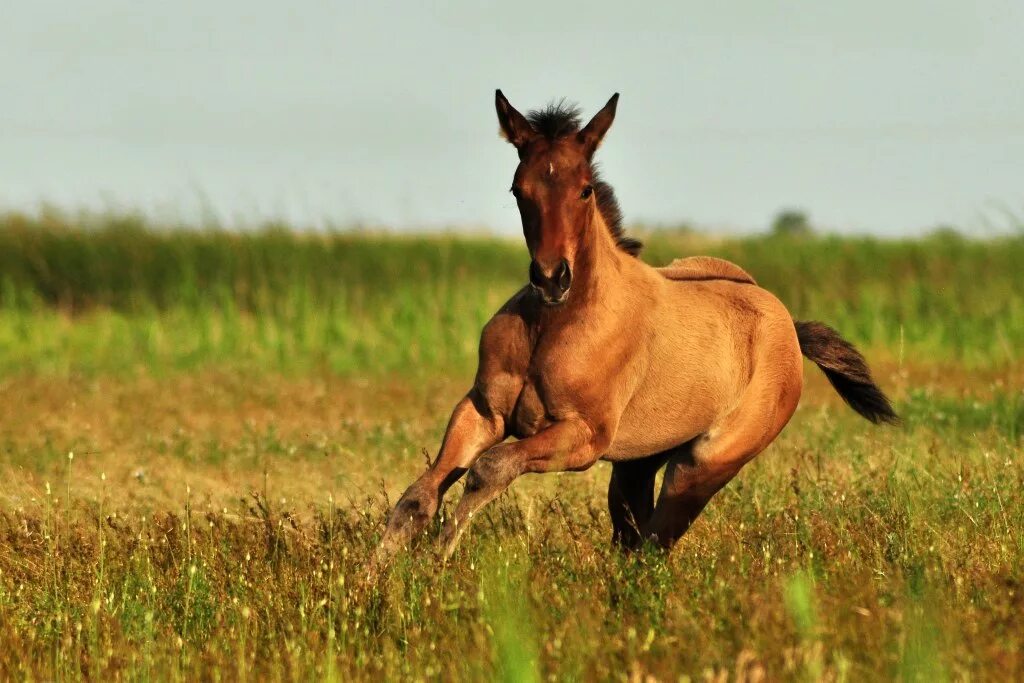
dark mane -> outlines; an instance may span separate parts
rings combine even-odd
[[[542,109],[530,111],[526,118],[534,131],[552,141],[578,132],[581,128],[580,110],[578,106],[562,99],[551,103]],[[620,249],[634,256],[638,256],[642,248],[642,242],[625,234],[622,212],[611,186],[600,178],[597,167],[592,165],[593,185],[598,208],[613,238]]]
[[[593,185],[598,209],[604,219],[611,235],[619,248],[633,256],[638,256],[643,246],[642,242],[625,234],[622,212],[611,185],[601,179],[596,167],[592,167]]]

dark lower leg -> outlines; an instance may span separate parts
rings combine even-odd
[[[641,530],[649,520],[654,510],[654,489],[656,473],[665,461],[665,457],[653,456],[643,460],[614,463],[608,489],[608,505],[613,528],[612,542],[624,549],[634,549],[640,546],[642,541]]]

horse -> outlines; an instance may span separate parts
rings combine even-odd
[[[578,108],[561,102],[523,115],[497,89],[495,103],[501,134],[517,150],[519,161],[510,187],[519,211],[530,260],[527,283],[487,322],[480,337],[478,370],[472,387],[453,410],[437,457],[400,498],[389,517],[375,560],[385,561],[423,532],[436,514],[446,491],[465,474],[464,494],[440,530],[440,551],[447,560],[474,515],[522,474],[587,470],[600,460],[612,462],[607,500],[614,544],[627,551],[649,543],[669,551],[719,490],[775,439],[793,415],[802,392],[804,356],[816,363],[849,406],[872,423],[898,422],[890,401],[874,381],[864,357],[834,330],[821,322],[795,321],[782,303],[737,265],[712,257],[686,257],[659,269],[640,260],[641,242],[626,235],[613,188],[600,177],[592,159],[615,118],[618,93],[584,126]],[[655,500],[655,478],[664,466],[663,482]]]

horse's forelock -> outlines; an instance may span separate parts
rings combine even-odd
[[[552,102],[542,109],[530,111],[526,118],[535,132],[552,141],[565,136],[577,133],[581,127],[581,111],[577,104],[568,102],[564,99]]]

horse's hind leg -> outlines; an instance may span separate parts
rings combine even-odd
[[[618,462],[613,463],[608,492],[608,505],[613,527],[613,542],[625,549],[635,549],[642,543],[642,536],[640,531],[649,520],[654,510],[654,494],[656,473],[669,457],[666,453],[638,460]]]
[[[668,462],[655,509],[642,531],[645,540],[649,540],[666,549],[670,549],[689,528],[716,492],[731,480],[747,460],[753,456],[737,458],[731,457],[711,466],[698,463],[693,454],[693,447],[678,449]]]
[[[643,528],[644,537],[668,549],[685,533],[713,496],[733,478],[745,464],[766,448],[786,424],[794,411],[800,394],[801,375],[794,374],[780,382],[777,375],[770,376],[770,382],[752,382],[739,405],[708,432],[673,453],[668,462],[657,504],[648,524]]]

